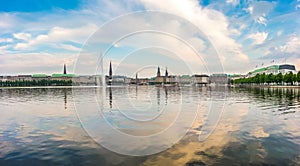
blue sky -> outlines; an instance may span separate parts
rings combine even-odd
[[[5,12],[33,12],[48,11],[50,12],[56,9],[72,10],[77,9],[81,6],[81,1],[77,0],[25,0],[27,1],[21,0],[8,0],[10,1],[4,0],[0,0],[0,5],[1,3],[0,10],[0,11]]]
[[[93,0],[89,1],[77,0],[29,0],[25,1],[17,0],[0,0],[0,75],[44,73],[48,74],[62,72],[62,64],[67,63],[69,72],[76,72],[76,64],[78,59],[83,53],[99,55],[106,48],[112,44],[110,39],[116,34],[121,34],[133,29],[149,24],[154,28],[158,25],[170,34],[180,32],[180,36],[186,41],[190,42],[196,49],[201,57],[197,59],[188,48],[184,49],[176,40],[165,37],[157,38],[152,35],[137,36],[133,39],[127,39],[115,44],[108,57],[104,61],[105,65],[110,59],[114,67],[119,69],[117,74],[134,75],[133,73],[148,65],[167,67],[173,74],[182,74],[187,71],[179,65],[180,60],[192,68],[192,73],[246,73],[257,66],[286,63],[294,63],[299,70],[300,66],[300,0],[257,1],[227,0],[222,1],[212,0],[167,0],[163,1],[155,0],[133,0],[123,1]],[[135,15],[125,16],[128,21],[120,24],[110,22],[129,13],[146,10],[165,12],[175,15],[186,20],[197,27],[202,36],[197,33],[187,32],[191,29],[182,21],[175,25],[173,20],[162,13],[161,18],[149,16],[142,17]],[[107,24],[111,26],[106,32],[96,38],[101,38],[93,50],[88,46],[92,37],[103,29]],[[84,74],[94,74],[97,60],[93,59],[84,59],[86,65]],[[140,50],[138,49],[149,44],[158,49],[148,49]],[[132,50],[139,50],[132,53],[135,58],[127,57]],[[150,69],[144,76],[151,76]],[[169,47],[166,49],[158,48],[159,46]],[[108,65],[103,68],[106,72]],[[179,54],[176,60],[175,53]],[[163,20],[165,24],[159,24]],[[144,54],[138,57],[138,53]]]

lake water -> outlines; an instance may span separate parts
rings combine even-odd
[[[247,89],[219,87],[177,87],[129,86],[125,87],[98,88],[94,87],[68,87],[60,88],[54,87],[32,88],[0,88],[0,165],[252,165],[300,165],[300,88],[251,88]],[[119,137],[115,131],[123,133],[125,137]],[[127,136],[133,139],[140,138],[137,140],[127,140]]]

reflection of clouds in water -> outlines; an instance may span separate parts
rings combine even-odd
[[[150,157],[150,159],[145,162],[144,165],[159,165],[163,163],[171,165],[184,165],[189,162],[191,159],[199,160],[207,164],[212,164],[213,159],[210,157],[221,157],[223,148],[227,144],[231,141],[236,139],[230,133],[236,132],[240,130],[242,121],[244,117],[248,115],[248,108],[246,104],[242,105],[232,105],[229,107],[225,107],[224,113],[221,118],[216,128],[212,133],[205,141],[201,142],[198,141],[197,136],[201,130],[201,127],[204,123],[203,114],[199,113],[197,119],[194,124],[192,129],[187,136],[172,148],[162,153],[158,156],[154,156],[154,159]],[[209,108],[209,102],[201,102],[202,106],[200,106],[200,112],[205,113],[205,109]],[[179,154],[186,154],[178,160],[173,160],[172,157]],[[201,151],[208,153],[205,155],[199,155],[195,152]],[[196,162],[193,164],[197,164]],[[190,164],[194,163],[192,162]]]
[[[287,115],[274,116],[274,112],[262,109],[262,107],[271,110],[277,107],[281,108],[283,104],[287,106],[283,101],[290,101],[289,107],[295,107],[299,102],[299,95],[297,90],[292,91],[279,90],[267,91],[270,96],[265,96],[263,90],[257,90],[254,98],[248,96],[243,93],[231,93],[226,103],[224,112],[214,132],[203,142],[198,142],[196,136],[202,128],[204,115],[199,115],[196,122],[188,135],[171,149],[169,149],[158,156],[150,157],[143,165],[160,165],[161,163],[171,165],[199,165],[203,164],[212,165],[232,165],[233,163],[246,165],[251,164],[267,164],[283,165],[287,164],[295,165],[299,165],[300,161],[299,147],[299,128],[296,124],[300,120],[292,116],[285,117]],[[179,154],[184,154],[180,159],[174,160],[173,157]],[[274,98],[272,93],[281,93],[278,95]],[[288,99],[287,97],[294,93],[294,97]],[[285,120],[286,117],[290,120]],[[239,159],[233,161],[232,159]]]
[[[249,135],[257,138],[262,138],[269,137],[270,134],[266,133],[262,127],[261,126],[257,126],[259,127],[253,129],[253,133],[252,131]]]
[[[143,165],[172,165],[199,164],[204,163],[208,165],[222,165],[235,163],[241,165],[257,164],[292,165],[300,165],[300,159],[299,148],[300,143],[299,118],[299,91],[295,90],[290,91],[280,90],[267,91],[256,90],[237,92],[237,90],[228,92],[228,98],[223,114],[217,127],[209,138],[203,142],[199,142],[197,137],[202,128],[204,121],[206,110],[209,106],[209,99],[211,93],[203,88],[199,92],[205,97],[198,101],[194,98],[190,99],[199,105],[199,111],[196,122],[193,126],[192,130],[179,142],[169,149],[158,154],[145,157],[138,158],[117,155],[100,147],[90,139],[80,126],[73,111],[63,111],[64,105],[64,90],[59,90],[53,93],[53,90],[33,90],[32,94],[28,91],[12,90],[4,92],[13,95],[19,95],[14,104],[10,103],[1,107],[0,125],[0,157],[7,159],[10,158],[7,162],[12,162],[17,163],[16,158],[43,164],[44,162],[56,164],[85,164],[94,163],[103,164],[136,165],[143,162]],[[176,101],[174,96],[179,92],[170,90],[168,93],[168,104]],[[278,108],[286,107],[296,112],[292,113],[282,114]],[[87,113],[90,109],[88,100],[81,101]],[[90,90],[81,89],[82,95],[93,95]],[[32,95],[41,92],[42,96],[41,101],[35,101],[38,97]],[[163,126],[169,122],[156,123],[157,127]],[[164,103],[164,96],[165,92],[161,90],[162,103]],[[67,109],[74,110],[71,104]],[[68,102],[72,97],[67,94]],[[106,103],[109,108],[109,97]],[[2,90],[2,97],[6,95]],[[0,165],[5,165],[1,160]],[[289,95],[295,96],[289,99]],[[288,103],[283,103],[286,101],[291,101]],[[89,119],[98,117],[88,117]],[[125,126],[124,130],[129,129]],[[156,141],[160,141],[159,137]]]

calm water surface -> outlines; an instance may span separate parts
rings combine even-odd
[[[228,89],[224,87],[192,87],[170,88],[140,86],[142,87],[115,87],[107,88],[103,98],[96,95],[104,89],[95,87],[75,88],[57,88],[53,87],[41,88],[4,88],[0,90],[0,165],[265,165],[300,165],[300,88],[276,88]],[[110,151],[96,143],[83,128],[78,118],[76,109],[78,104],[85,108],[88,114],[91,105],[95,104],[95,97],[97,98],[96,102],[102,103],[109,123],[117,129],[123,132],[134,135],[147,135],[159,132],[171,124],[172,120],[180,110],[188,113],[179,118],[183,121],[191,121],[191,128],[181,140],[166,150],[156,154],[142,157],[132,157],[115,153]],[[167,113],[156,122],[138,129],[128,118],[121,116],[124,114],[145,120],[153,118],[159,111],[165,109]],[[194,122],[188,117],[197,111]],[[204,133],[208,136],[199,141],[199,135]],[[133,109],[141,111],[137,114],[131,114]],[[89,123],[98,119],[89,118]],[[185,132],[186,127],[178,128]],[[123,146],[130,151],[130,147]]]

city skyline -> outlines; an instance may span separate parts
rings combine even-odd
[[[204,38],[198,38],[190,34],[182,33],[186,40],[195,44],[201,52],[203,45],[211,45],[219,53],[214,53],[209,50],[200,55],[206,62],[201,62],[187,50],[177,49],[178,43],[165,37],[161,38],[162,44],[169,43],[165,46],[171,50],[155,49],[141,50],[132,57],[139,56],[147,61],[160,61],[159,66],[169,66],[171,72],[180,74],[188,72],[175,57],[175,53],[190,67],[194,73],[209,73],[205,69],[205,64],[209,69],[211,73],[245,73],[262,64],[266,67],[270,64],[293,63],[299,68],[300,37],[299,22],[295,21],[300,12],[300,1],[253,1],[246,3],[236,0],[229,0],[222,2],[201,0],[173,1],[167,1],[163,2],[142,0],[120,1],[113,3],[106,1],[68,1],[60,2],[55,0],[48,3],[33,1],[29,8],[24,2],[3,1],[0,10],[1,19],[0,24],[0,75],[34,74],[42,71],[46,74],[56,73],[60,72],[62,64],[67,64],[70,72],[74,72],[74,66],[82,48],[91,35],[97,31],[104,24],[116,17],[133,12],[150,10],[167,12],[183,18],[194,24],[204,34]],[[130,75],[147,64],[136,59],[132,61],[126,61],[128,48],[138,49],[143,44],[148,44],[157,40],[157,38],[145,35],[144,38],[149,39],[148,43],[141,42],[137,43],[129,39],[123,42],[115,44],[111,54],[104,61],[105,65],[111,59],[114,67],[118,66],[121,75]],[[132,15],[135,22],[131,22],[132,27],[143,25],[148,21],[159,24],[161,20],[154,17],[149,19]],[[173,31],[180,31],[183,24],[177,24],[171,21],[165,22],[169,18],[164,18],[164,28]],[[117,32],[125,30],[126,26],[120,26],[110,31]],[[108,36],[104,36],[101,47],[107,47]],[[218,64],[211,63],[218,54]],[[104,71],[108,72],[108,67],[104,65]],[[94,74],[92,70],[88,70],[87,74]],[[204,40],[205,36],[209,38],[209,42]]]

